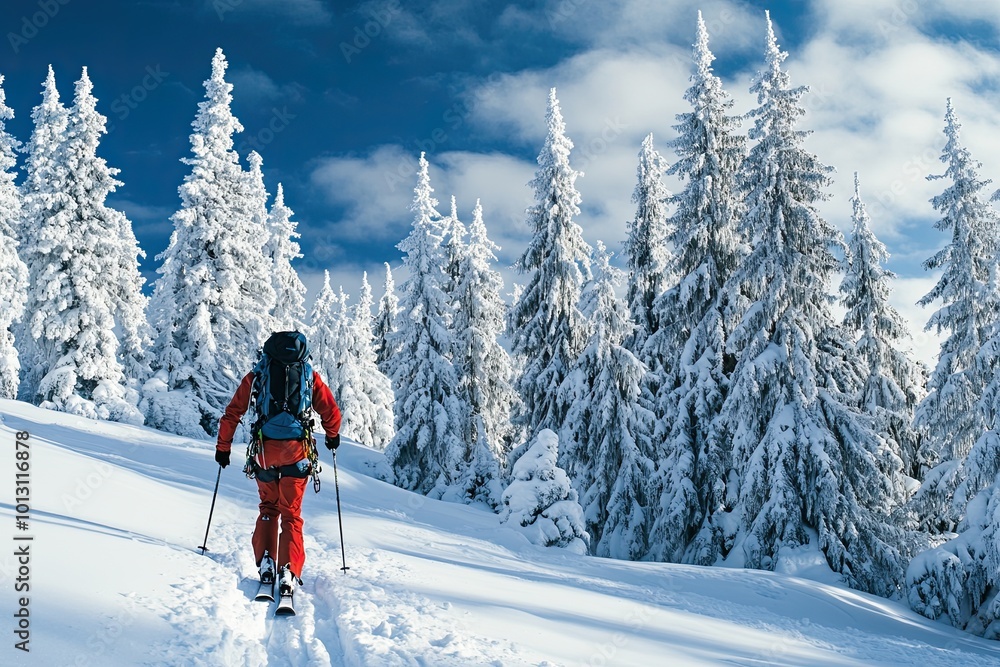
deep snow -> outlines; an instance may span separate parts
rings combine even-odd
[[[382,455],[350,442],[341,447],[338,460],[348,572],[343,573],[330,454],[323,449],[323,491],[305,499],[307,562],[296,618],[274,619],[266,605],[252,601],[255,571],[248,538],[256,513],[256,487],[234,465],[224,470],[205,557],[199,554],[216,475],[212,443],[163,434],[147,428],[92,421],[0,399],[0,521],[7,544],[0,546],[0,612],[6,620],[0,664],[7,665],[660,665],[964,665],[1000,665],[1000,645],[924,619],[902,604],[842,588],[807,553],[789,554],[782,573],[616,561],[534,546],[488,511],[426,499],[374,479],[368,473]],[[15,535],[31,535],[30,654],[15,649]],[[15,530],[14,459],[16,431],[31,433],[31,518],[28,532]],[[828,582],[789,576],[796,571]]]

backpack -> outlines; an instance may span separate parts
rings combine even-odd
[[[312,412],[313,369],[308,361],[309,351],[305,336],[301,332],[290,331],[273,333],[264,344],[260,358],[254,369],[253,393],[256,416],[252,429],[255,436],[261,439],[280,440],[306,440],[311,438]]]

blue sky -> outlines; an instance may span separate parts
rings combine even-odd
[[[683,112],[697,9],[705,13],[719,72],[742,113],[755,105],[747,90],[763,51],[765,8],[772,12],[792,82],[811,86],[803,128],[815,131],[808,146],[838,171],[823,213],[848,233],[852,172],[858,170],[875,229],[893,254],[889,266],[900,275],[894,301],[913,324],[917,353],[929,360],[937,342],[919,330],[930,312],[913,305],[933,284],[920,263],[945,242],[927,200],[943,187],[923,177],[939,171],[945,98],[951,95],[964,124],[963,139],[983,165],[984,177],[1000,176],[1000,137],[995,130],[1000,71],[997,43],[1000,9],[995,3],[895,0],[788,0],[777,2],[650,0],[543,0],[508,2],[445,0],[334,2],[322,0],[17,0],[0,6],[4,34],[0,62],[9,104],[18,115],[9,127],[23,141],[30,137],[30,109],[37,104],[47,65],[52,64],[65,101],[85,64],[112,130],[100,149],[125,184],[110,201],[127,212],[148,255],[143,267],[149,279],[168,237],[189,150],[188,134],[216,46],[225,49],[236,114],[246,129],[236,140],[243,157],[253,147],[262,154],[268,189],[282,182],[303,234],[300,273],[312,289],[325,269],[352,294],[366,269],[378,296],[384,260],[399,266],[397,244],[408,232],[416,156],[427,150],[437,197],[446,211],[452,193],[464,218],[481,197],[491,235],[502,247],[500,258],[508,284],[517,277],[508,270],[528,239],[522,211],[530,201],[529,182],[543,134],[546,91],[556,85],[582,177],[583,213],[579,221],[589,242],[604,241],[617,252],[624,237],[640,141],[650,131],[669,161],[674,114]]]

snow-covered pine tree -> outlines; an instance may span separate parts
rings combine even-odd
[[[342,393],[338,396],[344,417],[343,432],[358,442],[381,450],[385,448],[395,434],[393,409],[394,397],[390,380],[378,369],[373,344],[372,321],[372,295],[365,271],[358,302],[351,310],[344,325],[346,336]]]
[[[902,535],[889,521],[901,469],[888,469],[881,454],[882,441],[856,406],[855,386],[839,386],[835,380],[853,376],[848,355],[839,356],[849,345],[830,313],[829,284],[839,264],[832,251],[844,248],[840,232],[820,217],[813,205],[824,197],[830,169],[801,147],[807,133],[795,128],[805,111],[799,102],[806,88],[792,88],[781,64],[787,54],[779,50],[768,14],[766,66],[752,85],[760,106],[750,113],[755,122],[750,137],[759,141],[749,152],[747,170],[749,189],[746,227],[752,236],[752,251],[732,278],[752,302],[726,343],[728,352],[736,355],[736,366],[719,420],[733,443],[734,488],[731,496],[738,523],[726,560],[735,565],[772,570],[784,549],[815,542],[833,570],[840,573],[850,586],[884,595],[895,595],[902,583],[905,562],[898,545]]]
[[[653,414],[640,405],[641,389],[647,370],[640,360],[623,345],[635,326],[624,303],[615,294],[623,279],[622,272],[611,266],[609,253],[599,241],[594,259],[597,274],[584,291],[583,312],[592,323],[592,332],[586,346],[560,388],[560,398],[568,407],[560,439],[564,444],[563,459],[574,488],[578,491],[584,511],[585,527],[596,555],[634,560],[647,553],[649,482],[655,468],[649,456]]]
[[[669,232],[667,202],[671,195],[661,180],[666,167],[663,157],[654,149],[653,136],[650,132],[643,141],[638,156],[637,183],[631,199],[638,206],[634,219],[628,223],[628,235],[623,245],[628,271],[627,302],[632,318],[637,325],[627,342],[630,349],[645,361],[643,351],[647,339],[657,331],[658,325],[654,310],[654,301],[667,289],[669,282],[668,268],[671,252],[667,244]]]
[[[880,430],[893,452],[902,460],[905,474],[917,480],[921,474],[917,454],[919,437],[912,424],[915,407],[923,397],[922,370],[909,356],[902,345],[909,337],[907,326],[901,315],[890,305],[888,299],[892,289],[891,282],[895,275],[881,266],[889,258],[885,247],[870,229],[870,219],[860,195],[859,177],[855,171],[855,192],[851,200],[852,206],[853,234],[850,242],[846,274],[840,288],[847,311],[843,322],[847,330],[858,334],[856,349],[865,363],[867,375],[861,398],[861,407],[876,419]]]
[[[62,147],[69,113],[60,100],[51,64],[42,88],[42,101],[32,111],[33,131],[27,147],[24,168],[26,174],[21,189],[23,198],[22,217],[18,237],[21,247],[22,260],[26,260],[28,249],[33,246],[37,235],[49,219],[60,215],[69,204],[69,198],[65,190],[66,169]],[[22,400],[33,402],[37,400],[37,392],[40,381],[45,372],[44,363],[45,351],[37,346],[26,316],[15,328],[15,336],[22,369],[19,396]],[[34,290],[29,275],[29,290]]]
[[[459,270],[465,251],[465,242],[466,230],[465,226],[458,217],[456,197],[452,194],[450,204],[450,214],[443,219],[445,234],[443,245],[445,249],[446,261],[446,269],[449,279],[445,289],[446,293],[454,299],[455,292],[458,288],[460,277]]]
[[[448,279],[443,241],[444,229],[430,183],[428,162],[422,153],[413,203],[414,220],[411,233],[397,247],[405,253],[404,264],[409,273],[397,320],[398,331],[388,341],[397,351],[392,376],[393,394],[397,397],[395,414],[396,434],[386,449],[386,456],[396,475],[396,485],[425,494],[441,495],[454,483],[464,447],[462,436],[465,420],[458,394],[458,376],[450,358],[454,344],[450,332],[450,305],[444,289]]]
[[[579,554],[586,554],[590,538],[584,527],[583,511],[578,501],[577,491],[573,489],[566,472],[557,465],[559,437],[549,429],[542,429],[527,445],[525,452],[513,465],[512,480],[502,496],[503,508],[500,513],[501,523],[518,531],[535,545],[564,547]]]
[[[233,147],[233,134],[244,129],[231,112],[232,86],[224,79],[227,62],[220,48],[213,57],[211,77],[205,81],[206,99],[200,103],[190,138],[193,156],[181,160],[192,167],[179,189],[182,202],[180,210],[173,215],[174,229],[167,249],[158,257],[162,262],[149,310],[157,337],[154,348],[161,390],[148,393],[147,414],[154,427],[185,434],[215,433],[219,417],[240,379],[252,369],[263,341],[275,327],[271,316],[276,299],[270,276],[271,262],[262,250],[266,243],[266,202],[248,200],[249,180]]]
[[[919,527],[936,532],[953,530],[964,515],[964,505],[979,489],[966,489],[960,498],[955,494],[963,479],[963,464],[977,440],[993,426],[986,422],[986,413],[976,407],[992,377],[992,363],[984,365],[977,362],[982,346],[998,321],[997,286],[991,281],[990,270],[998,250],[1000,227],[997,216],[984,191],[990,182],[979,177],[980,164],[960,141],[961,125],[949,97],[946,105],[945,128],[946,143],[940,159],[946,165],[945,174],[928,176],[930,180],[949,179],[950,185],[930,202],[942,217],[934,227],[951,234],[951,242],[924,263],[925,269],[942,271],[938,283],[917,303],[926,306],[940,300],[941,306],[928,320],[926,328],[949,334],[942,344],[937,364],[928,381],[928,394],[917,407],[915,425],[925,433],[920,452],[921,464],[929,468],[909,507],[912,517]]]
[[[119,173],[96,155],[101,135],[105,134],[106,118],[98,112],[86,68],[76,83],[74,103],[68,114],[63,139],[57,150],[61,188],[60,207],[37,219],[25,255],[30,277],[28,332],[34,341],[33,368],[40,377],[32,397],[46,407],[86,416],[138,424],[143,422],[135,389],[130,388],[121,359],[127,358],[137,381],[145,380],[145,348],[150,338],[144,316],[145,298],[141,295],[142,279],[138,271],[138,256],[142,254],[126,216],[104,204],[107,196],[122,184],[113,177]],[[127,346],[118,339],[118,330],[126,336]]]
[[[293,211],[285,205],[283,187],[280,182],[277,187],[276,195],[268,216],[269,242],[267,253],[271,260],[273,268],[272,281],[275,291],[275,307],[273,315],[276,322],[276,326],[283,330],[304,330],[305,309],[304,305],[306,289],[291,262],[303,256],[300,252],[300,246],[296,239],[300,238],[300,234],[296,231],[297,223],[292,220]]]
[[[682,192],[670,198],[677,208],[670,220],[670,241],[676,250],[668,269],[679,281],[654,302],[654,312],[662,327],[647,341],[646,354],[651,368],[663,374],[653,411],[656,415],[657,472],[652,485],[658,506],[649,538],[651,559],[702,564],[714,564],[725,545],[726,479],[730,465],[731,444],[714,425],[727,394],[733,358],[726,355],[726,341],[736,322],[731,314],[738,309],[737,295],[724,289],[749,250],[738,227],[744,211],[738,177],[746,153],[745,138],[737,133],[741,120],[729,115],[734,103],[713,71],[706,26],[699,12],[696,42],[693,49],[694,71],[686,97],[693,110],[678,115],[677,136],[670,144],[680,159],[667,170],[686,184]]]
[[[341,408],[342,414],[354,408],[354,401],[346,399],[347,383],[353,379],[353,369],[350,365],[351,333],[349,322],[349,309],[347,303],[349,298],[341,285],[333,298],[329,323],[332,345],[327,349],[324,355],[327,361],[326,368],[328,376],[327,383]],[[341,429],[350,437],[355,437],[345,414]],[[352,404],[347,407],[346,402]]]
[[[559,402],[558,389],[584,346],[589,334],[589,327],[578,305],[584,283],[590,279],[590,248],[583,238],[581,229],[574,219],[579,214],[581,198],[574,184],[580,174],[570,166],[569,157],[573,145],[567,136],[555,88],[549,92],[546,139],[537,159],[539,167],[532,183],[536,203],[527,210],[527,223],[533,234],[528,246],[515,265],[518,272],[530,274],[528,282],[513,306],[509,320],[512,351],[522,371],[515,384],[524,408],[515,414],[515,421],[532,437],[545,427],[557,431],[561,428],[566,407]]]
[[[324,271],[324,284],[317,295],[310,313],[311,331],[309,338],[309,345],[311,353],[311,364],[333,391],[343,353],[341,348],[338,319],[340,314],[339,299],[331,288],[329,271]],[[339,400],[339,396],[334,392],[335,398]]]
[[[455,339],[454,363],[460,375],[460,398],[465,403],[468,421],[462,435],[467,444],[465,494],[470,499],[482,498],[493,507],[499,506],[501,488],[497,486],[512,442],[511,411],[519,399],[512,385],[513,370],[509,355],[497,340],[505,328],[506,305],[502,299],[503,279],[490,265],[496,261],[495,251],[500,248],[488,238],[481,203],[477,200],[469,233],[468,243],[464,247],[456,272],[458,281],[454,295],[456,301],[455,316],[452,327]]]
[[[21,321],[27,297],[28,277],[27,268],[18,255],[18,231],[22,209],[22,196],[15,182],[16,155],[22,145],[5,129],[6,122],[14,118],[14,112],[6,104],[6,95],[2,85],[5,78],[0,74],[0,398],[15,399],[17,395],[19,384],[20,360],[14,343],[13,326]]]
[[[392,358],[395,353],[389,343],[396,330],[396,320],[399,308],[398,299],[395,293],[395,286],[390,265],[385,261],[385,273],[384,286],[373,328],[377,364],[381,371],[391,378]]]
[[[943,616],[954,626],[991,639],[1000,639],[1000,487],[1000,425],[997,418],[1000,413],[1000,375],[992,370],[989,383],[977,407],[989,428],[977,440],[961,468],[962,480],[956,491],[953,502],[957,514],[960,510],[964,516],[958,526],[959,535],[937,547],[918,554],[907,569],[907,590],[909,603],[915,610],[934,620]],[[1000,361],[1000,325],[991,329],[981,348],[977,362],[982,369],[996,369]],[[1000,255],[991,262],[988,295],[995,295],[1000,279]]]

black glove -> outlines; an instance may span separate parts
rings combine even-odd
[[[326,447],[332,451],[335,451],[340,445],[340,437],[339,433],[332,437],[328,436],[325,440]]]
[[[215,455],[215,461],[223,468],[227,467],[230,463],[231,455],[231,451],[224,451],[217,448]]]

